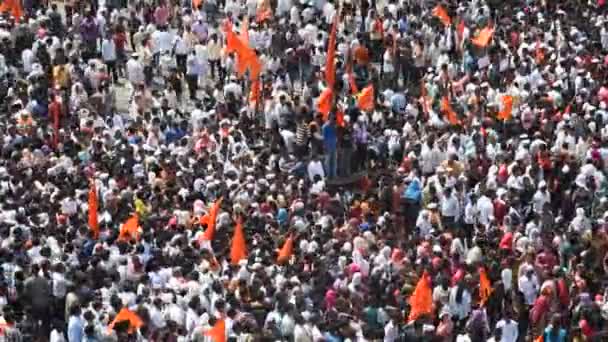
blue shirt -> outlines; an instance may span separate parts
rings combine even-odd
[[[333,124],[329,122],[326,122],[322,127],[322,131],[324,146],[327,151],[335,151],[335,150],[337,146],[337,132],[335,124]]]
[[[77,316],[70,316],[69,320],[68,329],[68,342],[82,342],[84,335],[84,322],[82,318]]]

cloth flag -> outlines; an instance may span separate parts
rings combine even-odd
[[[488,26],[484,28],[483,28],[475,38],[471,39],[471,42],[475,45],[479,47],[486,47],[489,43],[492,38],[494,32],[494,28]]]
[[[277,259],[277,263],[282,264],[287,263],[293,254],[294,243],[292,235],[289,235],[289,236],[279,251]]]
[[[509,120],[512,116],[513,97],[509,95],[506,95],[502,97],[502,110],[500,110],[497,116],[501,120],[505,121]]]
[[[131,217],[124,222],[120,229],[119,236],[118,240],[127,241],[131,239],[139,240],[140,236],[139,225],[139,215],[135,212]]]
[[[144,325],[143,320],[134,312],[126,308],[122,308],[111,323],[108,325],[109,331],[113,329],[116,323],[127,321],[129,322],[129,326],[128,333],[131,334],[135,333],[137,329],[138,329]]]
[[[207,226],[207,228],[202,236],[202,240],[212,241],[215,233],[215,227],[218,214],[221,206],[222,198],[219,198],[214,202],[210,208],[208,213],[201,218],[201,224],[205,223]]]
[[[325,79],[328,87],[333,89],[335,82],[335,65],[336,43],[336,39],[338,19],[338,15],[336,14],[333,19],[328,44],[328,50],[326,63],[325,70]]]
[[[225,321],[222,317],[222,319],[217,320],[213,327],[206,332],[205,331],[205,335],[210,337],[213,341],[214,342],[225,342],[227,341],[226,334],[226,328]]]
[[[483,305],[486,303],[490,296],[493,291],[493,288],[491,287],[491,283],[487,275],[485,268],[482,267],[479,271],[479,279],[480,283],[479,290],[480,304]]]
[[[246,241],[242,224],[242,219],[239,218],[237,221],[232,240],[230,253],[231,263],[236,266],[239,262],[247,257],[247,252]]]
[[[451,23],[451,19],[448,14],[446,10],[443,6],[439,5],[437,5],[432,11],[433,16],[437,17],[445,26],[449,26]]]
[[[361,90],[361,91],[357,96],[357,105],[361,110],[368,111],[372,111],[374,108],[374,89],[373,85],[370,85]]]
[[[332,103],[332,99],[333,93],[331,88],[327,87],[323,91],[320,95],[318,100],[317,107],[318,112],[322,113],[323,115],[323,121],[327,121],[329,117],[329,113],[331,109]]]
[[[448,122],[453,125],[459,125],[460,121],[456,113],[451,106],[449,100],[447,96],[442,97],[441,105],[441,109],[446,116]]]
[[[433,307],[432,309],[433,304],[431,284],[431,280],[429,274],[425,270],[423,274],[419,280],[409,300],[410,308],[410,313],[408,317],[408,321],[415,320],[421,316],[432,313]]]
[[[0,6],[0,12],[5,13],[5,12],[9,12],[12,17],[14,18],[15,22],[19,22],[20,18],[23,17],[23,11],[20,0],[4,0]]]
[[[96,187],[94,181],[92,179],[88,196],[88,222],[90,230],[93,232],[95,240],[99,237],[98,209],[98,201]]]

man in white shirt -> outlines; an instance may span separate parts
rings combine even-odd
[[[133,53],[126,65],[127,77],[134,89],[139,85],[143,85],[145,80],[144,71],[144,67],[139,59],[139,55],[137,53]]]
[[[538,279],[532,267],[528,267],[524,272],[523,276],[518,280],[518,284],[519,290],[523,293],[525,302],[528,305],[533,305],[538,295],[539,288],[539,284]]]
[[[108,73],[112,75],[112,81],[115,82],[117,81],[117,77],[116,62],[117,57],[116,48],[114,41],[109,33],[103,40],[101,46],[101,52],[102,58],[107,67]]]
[[[505,318],[501,319],[496,325],[496,329],[500,329],[501,333],[501,338],[496,342],[516,342],[518,338],[519,333],[518,328],[518,323],[512,319],[512,314],[510,310],[506,310],[505,314]]]

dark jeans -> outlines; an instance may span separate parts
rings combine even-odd
[[[152,84],[153,76],[153,67],[151,66],[144,66],[144,70],[145,82],[146,86],[150,86]]]
[[[187,55],[176,55],[176,60],[177,68],[180,73],[184,75],[186,74],[186,67],[187,59]]]
[[[107,67],[108,74],[111,75],[113,83],[114,82],[116,82],[118,78],[117,70],[116,65],[116,61],[105,61],[105,63]]]
[[[210,68],[211,78],[215,80],[216,78],[216,74],[220,79],[220,81],[222,81],[221,70],[220,72],[221,67],[220,60],[209,60],[209,64]]]
[[[188,74],[187,76],[186,74],[186,81],[188,85],[190,98],[192,100],[196,99],[196,95],[198,87],[198,75],[192,75]]]

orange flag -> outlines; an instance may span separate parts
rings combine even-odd
[[[111,330],[114,328],[115,324],[120,322],[127,321],[129,322],[129,326],[128,333],[131,334],[135,333],[137,329],[138,329],[144,325],[143,320],[134,312],[126,308],[122,308],[111,323],[109,324],[108,329]]]
[[[323,121],[327,121],[329,117],[329,113],[331,109],[332,103],[332,99],[333,93],[331,88],[327,87],[323,91],[320,95],[318,101],[317,108],[318,112],[319,112],[323,114]]]
[[[10,15],[14,18],[15,22],[19,22],[20,18],[23,17],[23,11],[20,0],[4,0],[0,6],[0,12],[4,13],[5,12],[10,12]]]
[[[437,17],[445,26],[449,26],[451,23],[451,19],[448,14],[446,10],[443,6],[439,5],[437,5],[432,11],[433,16]]]
[[[336,37],[338,20],[338,16],[339,15],[335,14],[333,20],[328,43],[328,50],[326,63],[325,70],[325,79],[328,87],[333,89],[335,82],[335,65],[336,43]]]
[[[534,338],[534,342],[544,342],[544,337],[543,335],[539,335],[535,340]]]
[[[410,313],[407,321],[417,320],[416,319],[423,315],[432,313],[433,307],[432,309],[433,304],[431,284],[431,279],[426,270],[423,274],[419,280],[414,291],[411,296],[409,300],[410,308]]]
[[[372,111],[374,108],[374,89],[373,85],[370,85],[361,90],[361,91],[357,96],[357,105],[361,110],[368,111]]]
[[[471,42],[475,45],[479,47],[486,47],[489,43],[492,38],[494,32],[494,28],[488,26],[484,28],[483,28],[475,38],[471,39]]]
[[[293,254],[294,243],[292,235],[289,235],[289,236],[279,251],[277,259],[277,263],[282,264],[283,264],[289,261],[289,260]]]
[[[491,287],[491,283],[487,275],[485,268],[481,267],[479,271],[479,279],[480,283],[479,290],[480,304],[483,305],[486,303],[490,296],[493,291],[493,288]]]
[[[237,221],[232,240],[230,253],[231,261],[232,265],[237,265],[239,262],[247,257],[247,252],[246,241],[242,224],[242,220],[239,218]]]
[[[215,227],[218,214],[221,206],[222,198],[218,198],[213,204],[210,208],[208,213],[201,218],[201,223],[207,223],[207,228],[201,237],[201,239],[205,240],[212,241],[215,233]]]
[[[451,106],[449,100],[447,96],[442,97],[441,105],[441,109],[446,116],[449,123],[453,125],[460,125],[460,121],[456,113]]]
[[[88,196],[88,221],[89,227],[93,233],[96,240],[99,236],[98,212],[98,201],[96,187],[94,182],[92,179]]]
[[[502,97],[502,105],[503,103],[502,110],[498,113],[497,117],[502,120],[505,121],[509,120],[512,116],[512,110],[513,100],[512,96],[508,95],[506,95]]]
[[[134,213],[128,220],[124,222],[120,229],[118,240],[125,241],[132,239],[139,240],[140,236],[139,227],[138,214]]]
[[[248,68],[250,71],[250,79],[256,79],[259,75],[261,71],[261,64],[254,50],[241,37],[237,36],[231,28],[226,29],[226,52],[230,53],[233,52],[237,54],[237,63],[236,67],[239,75],[243,76]]]
[[[249,97],[249,102],[252,103],[257,104],[259,101],[261,94],[261,83],[259,79],[254,79],[251,85],[251,87]]]
[[[226,328],[225,321],[222,317],[222,319],[217,320],[213,327],[206,332],[205,331],[205,335],[211,337],[214,342],[225,342],[227,341],[226,334]]]

